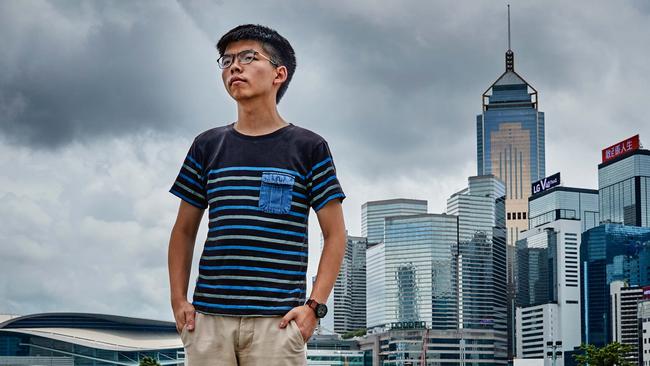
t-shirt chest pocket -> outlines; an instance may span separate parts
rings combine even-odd
[[[290,212],[291,207],[293,186],[295,181],[294,177],[286,174],[270,172],[263,172],[261,180],[259,203],[259,207],[265,212],[279,214],[286,214]]]

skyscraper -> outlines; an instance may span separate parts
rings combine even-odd
[[[618,223],[626,225],[650,227],[650,150],[634,150],[599,164],[598,168],[600,211],[600,218],[602,223]]]
[[[613,341],[611,310],[610,285],[613,281],[620,280],[625,281],[631,286],[642,286],[650,284],[650,228],[646,227],[625,226],[618,224],[602,224],[583,233],[580,251],[581,270],[582,342],[602,346]]]
[[[579,260],[578,256],[581,242],[581,233],[598,224],[598,190],[556,186],[529,197],[529,229],[521,233],[516,245],[517,257],[515,271],[516,297],[516,358],[544,358],[547,350],[546,343],[562,340],[564,349],[572,349],[581,343],[578,318],[580,317]],[[543,318],[538,322],[529,322],[536,316]],[[565,359],[559,359],[556,364],[563,365]]]
[[[494,340],[495,359],[505,359],[507,348],[507,327],[506,246],[505,219],[505,185],[493,175],[469,177],[468,187],[452,195],[447,202],[447,213],[458,216],[458,243],[456,255],[456,276],[458,329],[479,330],[491,333]]]
[[[366,252],[367,242],[366,238],[360,237],[348,236],[345,254],[342,263],[340,270],[333,289],[333,310],[334,332],[341,334],[367,327],[366,326]]]
[[[386,297],[385,254],[385,244],[382,242],[366,249],[366,321],[367,327],[371,327],[383,325],[387,323],[385,295]]]
[[[427,214],[427,200],[403,199],[388,199],[390,200],[371,201],[367,202],[362,205],[362,211],[361,236],[367,238],[370,246],[384,240],[384,219],[387,217],[420,214]]]
[[[644,288],[637,286],[631,287],[624,281],[615,281],[610,284],[610,296],[611,312],[613,341],[623,344],[629,345],[631,349],[627,356],[628,361],[635,365],[639,365],[639,342],[638,311],[639,302],[643,299]]]
[[[434,329],[456,329],[454,261],[457,233],[457,216],[436,214],[421,214],[386,218],[384,249],[385,277],[385,319],[387,323],[407,321],[422,321]]]
[[[507,243],[513,245],[517,241],[519,232],[528,228],[527,215],[531,183],[545,177],[545,142],[544,113],[538,110],[538,92],[516,72],[514,66],[514,53],[510,48],[510,40],[505,57],[505,72],[483,93],[483,112],[476,117],[477,139],[477,161],[478,175],[494,175],[506,184],[506,209]]]

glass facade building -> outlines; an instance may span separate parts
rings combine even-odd
[[[602,224],[583,233],[580,251],[581,270],[582,342],[602,346],[613,341],[611,312],[610,287],[611,283],[618,280],[627,282],[631,286],[642,286],[650,284],[650,228],[644,227],[626,226],[618,224]]]
[[[514,53],[509,49],[506,55],[506,71],[483,93],[483,113],[476,117],[477,143],[477,167],[478,175],[494,175],[506,184],[506,213],[508,233],[507,244],[514,245],[520,231],[528,228],[527,216],[528,204],[527,200],[531,193],[531,184],[545,176],[545,140],[544,113],[538,110],[537,91],[514,71]]]
[[[599,198],[597,190],[558,186],[530,197],[529,200],[529,226],[531,229],[556,220],[565,219],[581,220],[582,232],[599,225]]]
[[[366,323],[368,328],[384,325],[388,322],[386,315],[386,305],[385,301],[386,297],[385,250],[385,245],[383,242],[370,247],[366,251]]]
[[[334,332],[341,334],[367,327],[366,326],[366,252],[367,242],[366,238],[360,237],[348,236],[346,248],[342,263],[333,290],[333,302]]]
[[[505,359],[507,348],[507,293],[506,270],[505,193],[505,185],[493,175],[470,177],[468,187],[450,197],[447,202],[447,213],[458,216],[458,243],[456,256],[458,303],[457,309],[459,329],[480,329],[494,333],[495,358]]]
[[[457,228],[458,222],[456,216],[440,214],[422,214],[416,215],[390,217],[386,218],[384,250],[385,276],[384,280],[385,306],[384,320],[388,323],[404,321],[423,321],[429,327],[436,329],[455,329],[457,323],[454,266],[454,254],[456,250]]]
[[[627,225],[649,227],[650,223],[650,178],[650,150],[637,150],[599,165],[598,170],[600,209],[600,219],[602,223],[617,223]]]
[[[361,236],[366,237],[371,245],[380,242],[384,241],[384,221],[386,217],[419,214],[427,214],[427,200],[401,199],[391,199],[389,200],[371,201],[363,204],[362,209]]]

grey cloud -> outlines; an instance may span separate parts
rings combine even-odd
[[[209,43],[175,3],[83,2],[74,4],[58,2],[2,2],[0,12],[0,42],[4,43],[0,51],[0,131],[15,142],[45,148],[61,146],[76,140],[90,141],[107,136],[122,136],[149,130],[183,131],[188,126],[201,126],[208,124],[218,102],[218,75],[214,69],[214,52],[207,51]],[[198,127],[193,127],[191,133],[198,132]]]

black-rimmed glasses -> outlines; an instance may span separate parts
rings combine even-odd
[[[255,56],[259,55],[270,62],[270,63],[276,67],[280,66],[270,58],[259,52],[255,50],[250,49],[248,50],[244,50],[236,54],[225,54],[220,57],[217,61],[220,68],[223,69],[229,68],[234,62],[235,58],[236,57],[240,64],[250,64],[256,59]]]

